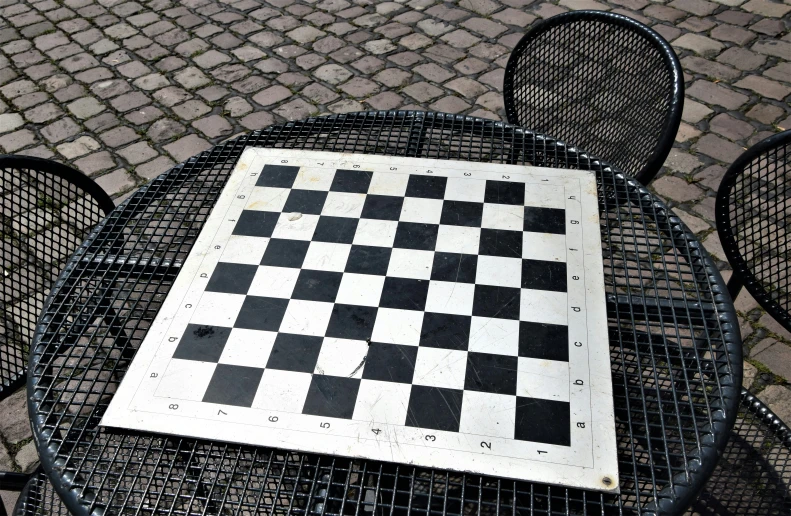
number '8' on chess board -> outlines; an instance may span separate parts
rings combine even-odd
[[[279,149],[247,148],[237,164],[104,417],[103,425],[454,470],[608,491],[617,490],[618,482],[596,180],[592,172],[520,166]]]

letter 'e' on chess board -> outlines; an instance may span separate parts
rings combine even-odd
[[[239,160],[101,422],[108,426],[436,468],[612,492],[619,488],[596,180],[593,172],[521,166],[280,149],[247,148]]]

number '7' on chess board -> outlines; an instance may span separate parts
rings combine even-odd
[[[619,490],[596,180],[593,172],[523,166],[280,149],[247,148],[241,156],[103,418],[102,425],[436,468],[606,491]]]

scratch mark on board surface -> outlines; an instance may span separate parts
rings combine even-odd
[[[363,367],[366,361],[367,357],[367,355],[363,357],[363,358],[359,365],[356,367],[348,377],[349,378],[353,378],[356,373]]]

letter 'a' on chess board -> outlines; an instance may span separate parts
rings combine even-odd
[[[612,492],[618,492],[618,472],[596,180],[593,172],[520,166],[279,149],[247,148],[239,160],[103,418],[107,426],[435,468]]]

